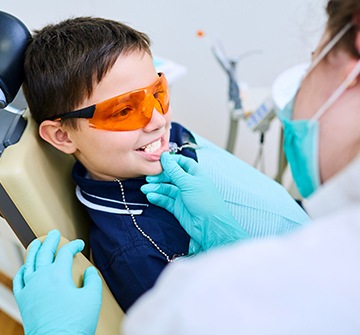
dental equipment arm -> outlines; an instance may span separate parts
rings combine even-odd
[[[226,148],[226,150],[232,153],[234,150],[238,127],[238,122],[240,118],[244,116],[243,105],[240,96],[240,91],[236,76],[236,68],[237,62],[227,58],[224,53],[218,45],[215,45],[210,48],[215,57],[225,72],[227,73],[229,81],[228,92],[228,96],[230,107],[230,125]]]
[[[209,249],[247,239],[249,237],[247,233],[235,219],[226,206],[224,201],[211,181],[201,170],[198,164],[193,160],[181,155],[171,155],[166,152],[161,155],[161,163],[164,171],[158,175],[146,177],[149,184],[143,185],[141,189],[147,196],[148,200],[152,203],[166,209],[174,215],[192,239],[189,250],[189,254],[205,251]]]
[[[74,256],[83,249],[85,243],[81,240],[75,240],[68,243],[61,248],[55,256],[61,234],[56,230],[52,230],[42,244],[38,239],[33,241],[30,245],[25,263],[16,274],[13,283],[14,296],[19,307],[26,335],[46,335],[50,334],[57,335],[72,334],[91,335],[95,333],[101,306],[102,288],[101,278],[94,267],[90,267],[85,270],[83,287],[77,289],[72,278],[72,266]]]

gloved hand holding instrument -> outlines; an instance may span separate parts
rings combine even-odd
[[[235,219],[226,206],[224,201],[213,183],[202,171],[197,162],[191,159],[181,155],[170,155],[167,151],[161,155],[161,163],[163,168],[163,172],[155,176],[147,176],[148,184],[142,186],[141,190],[146,194],[149,201],[154,204],[166,209],[174,215],[186,231],[191,237],[189,251],[189,255],[200,251],[204,251],[216,247],[247,239],[249,237],[247,233]]]

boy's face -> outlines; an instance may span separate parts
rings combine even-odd
[[[171,115],[171,109],[165,114],[161,114],[154,108],[151,120],[145,127],[130,131],[110,131],[90,128],[87,119],[79,119],[79,129],[66,129],[69,138],[76,148],[75,157],[86,167],[92,178],[102,180],[113,180],[117,178],[125,179],[157,174],[162,171],[160,160],[161,153],[169,149],[169,143]],[[146,53],[137,52],[120,56],[115,64],[100,83],[95,87],[92,96],[76,108],[78,109],[89,106],[130,91],[148,86],[158,79],[158,75],[154,67],[151,56]]]

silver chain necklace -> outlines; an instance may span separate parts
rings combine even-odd
[[[113,181],[117,182],[120,188],[123,203],[124,203],[125,208],[131,217],[132,220],[134,225],[139,232],[159,251],[166,259],[168,263],[172,262],[172,260],[167,253],[160,248],[157,244],[149,235],[144,232],[138,224],[133,214],[128,206],[125,198],[125,194],[123,186],[120,180],[116,179]]]

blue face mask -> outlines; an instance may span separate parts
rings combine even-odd
[[[294,98],[277,114],[283,124],[284,134],[284,151],[290,166],[294,180],[301,195],[305,198],[312,194],[316,190],[320,184],[319,161],[319,119],[328,109],[351,84],[360,73],[360,59],[355,67],[339,87],[333,93],[325,103],[321,107],[310,120],[292,120],[294,102]],[[308,73],[318,64],[345,33],[351,28],[352,24],[349,23],[329,42],[313,62]]]
[[[284,135],[284,149],[286,157],[289,163],[294,180],[302,197],[308,197],[320,184],[318,155],[319,127],[318,121],[300,120],[291,120],[293,111],[294,98],[279,113],[278,116],[283,123]]]

